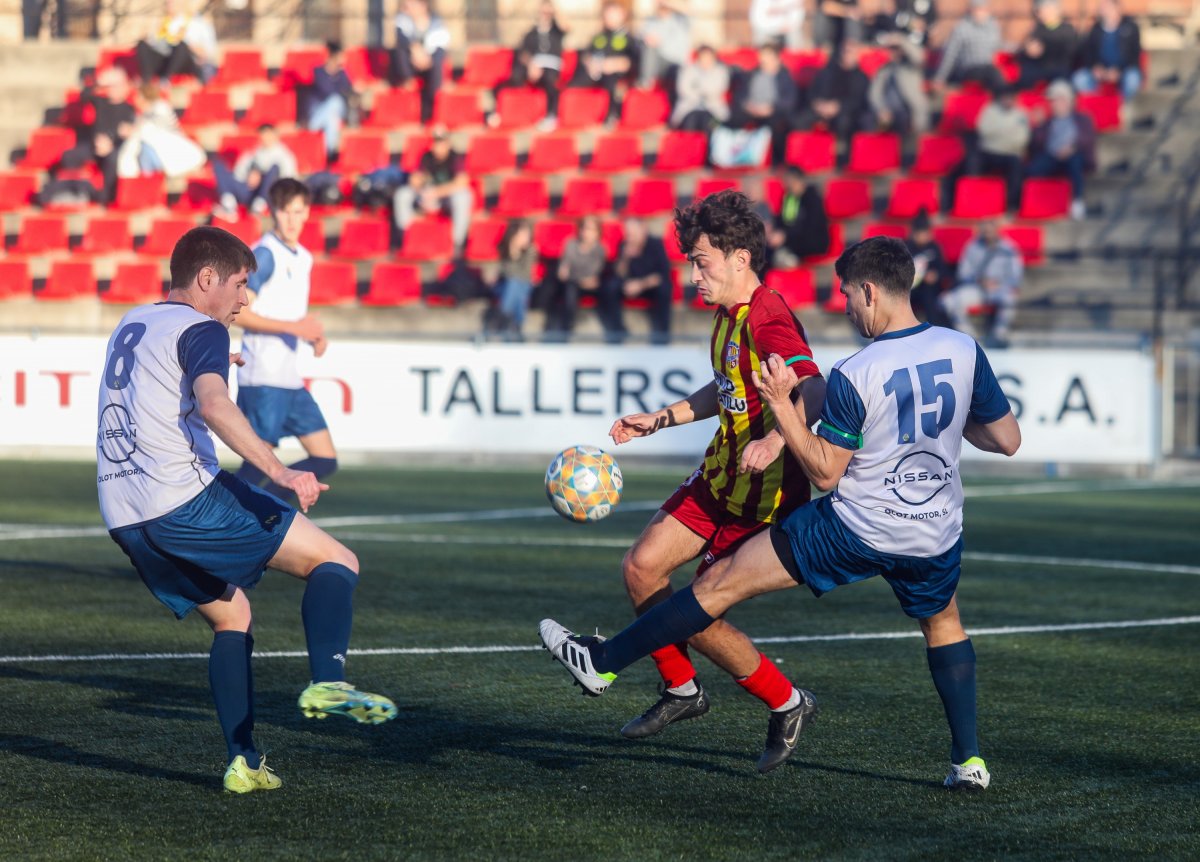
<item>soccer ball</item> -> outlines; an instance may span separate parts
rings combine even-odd
[[[576,522],[596,521],[608,516],[620,500],[623,484],[622,472],[613,457],[595,446],[579,445],[564,450],[553,459],[546,472],[545,485],[547,496],[557,513],[566,519]]]

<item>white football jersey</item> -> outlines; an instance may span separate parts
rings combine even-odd
[[[310,252],[302,247],[291,249],[273,233],[268,233],[255,245],[256,256],[260,249],[268,249],[273,259],[273,268],[269,276],[257,289],[250,310],[264,317],[285,321],[298,321],[307,314],[313,257]],[[297,349],[300,341],[295,336],[245,331],[243,335],[241,351],[246,364],[238,369],[238,381],[240,386],[268,386],[292,389],[303,388],[303,381],[297,369]]]
[[[143,523],[169,513],[198,495],[208,486],[219,469],[213,439],[201,417],[192,389],[192,380],[202,372],[228,373],[229,335],[224,326],[186,304],[170,302],[137,307],[124,316],[109,340],[98,399],[97,478],[101,514],[109,529]]]
[[[959,467],[963,428],[970,416],[985,424],[1004,417],[1010,409],[985,356],[973,338],[953,330],[925,325],[883,335],[862,350],[836,364],[831,374],[819,433],[825,440],[856,451],[832,496],[833,509],[850,530],[878,552],[928,558],[946,552],[961,536],[963,496]]]

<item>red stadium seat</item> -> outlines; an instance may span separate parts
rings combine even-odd
[[[1039,226],[1021,226],[1015,225],[1002,228],[1001,233],[1011,239],[1021,252],[1024,262],[1028,266],[1038,265],[1044,262],[1044,235],[1043,228]]]
[[[391,55],[388,49],[380,47],[373,48],[361,45],[346,49],[344,59],[345,69],[349,78],[356,86],[364,87],[388,78],[391,62]]]
[[[603,124],[607,116],[609,108],[609,94],[602,88],[568,88],[561,93],[559,108],[559,126],[564,129],[581,129]]]
[[[905,225],[890,223],[875,222],[864,225],[861,238],[865,239],[877,236],[886,236],[901,239],[906,239],[910,231]]]
[[[791,309],[795,310],[810,307],[816,304],[816,291],[814,278],[811,270],[801,268],[786,270],[772,270],[767,273],[765,283],[769,289],[777,291],[783,298]]]
[[[1006,210],[1006,190],[1004,180],[998,177],[960,177],[956,184],[952,214],[955,218],[968,219],[982,219],[1004,214]]]
[[[139,250],[141,254],[151,256],[169,258],[178,240],[188,231],[197,225],[189,218],[168,217],[157,219],[153,222],[143,244]]]
[[[1050,105],[1044,89],[1036,89],[1023,91],[1017,94],[1017,102],[1020,108],[1029,116],[1031,127],[1035,127],[1044,118],[1050,116]]]
[[[546,92],[539,88],[523,87],[521,88],[506,88],[500,91],[496,99],[496,112],[499,117],[499,127],[506,129],[519,129],[532,127],[546,116],[547,104]]]
[[[614,259],[618,254],[620,245],[623,240],[623,225],[620,221],[614,220],[607,220],[602,222],[601,229],[601,242],[605,247],[607,255],[609,259]]]
[[[846,297],[840,290],[840,280],[835,274],[832,279],[831,294],[829,298],[822,305],[822,309],[828,313],[845,314],[847,302]]]
[[[740,189],[741,184],[738,179],[730,177],[705,177],[698,180],[694,189],[693,200],[700,200],[712,194],[729,189]]]
[[[505,178],[502,182],[497,203],[492,210],[492,214],[509,217],[520,217],[543,214],[549,210],[549,194],[545,180],[540,178],[516,176]]]
[[[98,215],[90,219],[85,229],[80,246],[74,252],[78,255],[99,255],[132,250],[133,240],[128,216],[121,214]]]
[[[595,140],[591,157],[590,170],[605,173],[612,173],[633,170],[640,170],[642,166],[641,136],[636,133],[618,132],[600,136]]]
[[[356,130],[345,132],[342,139],[339,161],[337,167],[338,172],[344,175],[353,176],[367,173],[387,166],[390,161],[386,136],[379,131]]]
[[[810,72],[814,73],[826,65],[828,61],[828,56],[825,49],[784,49],[781,53],[781,62],[794,76],[799,77],[802,72]]]
[[[27,261],[19,258],[11,258],[7,259],[0,259],[0,299],[13,298],[28,298],[32,293],[32,279],[30,275]]]
[[[822,131],[807,132],[797,131],[788,134],[785,149],[785,164],[797,166],[806,173],[822,173],[832,171],[836,164],[836,140],[833,134]]]
[[[403,243],[399,253],[401,259],[415,261],[429,261],[452,258],[454,251],[451,224],[447,219],[436,217],[416,218],[404,232]]]
[[[973,236],[975,232],[972,228],[963,226],[934,226],[933,231],[933,238],[941,248],[948,263],[955,264],[959,261],[963,249]]]
[[[281,134],[281,140],[292,152],[296,158],[298,172],[303,176],[325,170],[327,165],[327,158],[324,137],[320,131],[312,130],[298,130],[293,132]]]
[[[626,93],[622,106],[622,111],[619,127],[628,131],[641,131],[662,126],[666,123],[670,112],[670,106],[666,93],[660,90],[631,89]]]
[[[20,254],[42,254],[47,252],[64,251],[68,250],[68,231],[66,217],[61,215],[43,213],[26,216],[22,221],[16,244],[11,251]]]
[[[1122,97],[1116,93],[1097,92],[1090,94],[1079,94],[1076,101],[1076,109],[1091,116],[1098,132],[1104,132],[1122,128],[1120,113],[1122,105]]]
[[[374,266],[367,292],[360,300],[362,305],[376,307],[396,307],[418,303],[421,298],[421,284],[419,268],[413,265],[388,262],[380,262]]]
[[[893,183],[885,214],[886,218],[901,219],[912,219],[922,208],[930,215],[938,213],[940,194],[937,181],[932,179],[898,179]]]
[[[140,304],[158,301],[162,298],[164,285],[159,263],[151,261],[123,262],[118,264],[108,289],[98,295],[102,303]]]
[[[463,69],[463,75],[459,85],[491,90],[511,77],[513,60],[513,52],[510,48],[477,45],[468,47]]]
[[[672,212],[677,204],[673,180],[638,177],[631,181],[627,201],[627,214],[639,216],[653,215]]]
[[[285,89],[293,89],[299,86],[307,86],[313,83],[315,71],[317,67],[324,65],[328,55],[326,47],[321,45],[288,48],[285,54],[284,60],[280,68],[280,86]]]
[[[465,252],[466,259],[475,262],[488,262],[498,260],[499,244],[508,224],[508,220],[503,218],[487,218],[472,222],[469,232]]]
[[[29,205],[35,198],[38,188],[38,177],[35,172],[17,171],[0,171],[0,212],[13,211]]]
[[[339,257],[358,259],[386,256],[389,249],[389,224],[382,218],[376,216],[349,217],[343,221],[339,238],[334,254]]]
[[[569,217],[577,217],[589,214],[602,214],[612,210],[612,190],[608,179],[598,178],[577,177],[567,181],[560,206],[558,211],[560,216]]]
[[[364,128],[387,129],[420,122],[420,94],[417,90],[409,88],[395,88],[377,93],[372,104],[372,110],[363,124]]]
[[[1028,178],[1023,183],[1018,216],[1022,219],[1050,219],[1064,217],[1069,214],[1072,198],[1072,188],[1069,180],[1062,178]]]
[[[226,87],[246,83],[267,81],[267,73],[260,48],[231,48],[224,51],[218,73],[210,83],[210,86]]]
[[[942,177],[951,173],[965,158],[965,146],[961,137],[956,135],[926,135],[919,139],[916,159],[911,171],[914,176]]]
[[[217,151],[218,156],[230,166],[232,167],[243,154],[256,148],[258,144],[258,133],[242,131],[221,136]]]
[[[516,169],[516,157],[513,149],[511,136],[504,133],[479,134],[472,138],[468,145],[465,158],[465,170],[471,174],[487,174]]]
[[[210,212],[217,203],[215,180],[204,177],[198,177],[187,180],[185,190],[175,207],[182,210]]]
[[[70,128],[48,126],[34,129],[30,134],[25,153],[18,166],[23,168],[44,169],[52,166],[58,162],[62,154],[76,145],[76,132]]]
[[[825,186],[825,206],[827,215],[832,219],[846,219],[868,214],[872,211],[871,189],[868,181],[853,179],[832,179]]]
[[[303,227],[299,240],[300,245],[316,255],[325,253],[327,243],[323,220],[317,218],[310,218]]]
[[[842,224],[837,222],[831,222],[829,226],[829,246],[826,252],[804,258],[805,263],[812,266],[831,263],[837,259],[845,248],[844,233]]]
[[[116,47],[101,47],[95,71],[98,73],[114,67],[123,69],[131,79],[139,78],[140,72],[137,62],[134,48]]]
[[[891,57],[890,49],[883,47],[868,47],[861,51],[858,64],[859,68],[869,77],[873,78],[879,69],[888,63]]]
[[[561,257],[566,242],[577,234],[578,226],[574,220],[557,220],[547,219],[538,221],[534,227],[534,243],[540,255],[546,258],[555,259]]]
[[[718,59],[727,66],[734,67],[743,71],[750,72],[757,68],[758,62],[758,52],[756,48],[750,47],[736,47],[718,50]]]
[[[1015,53],[1002,51],[998,51],[994,56],[994,63],[1004,80],[1010,83],[1016,83],[1020,76],[1020,71],[1019,62]]]
[[[668,131],[661,136],[655,158],[654,169],[660,172],[679,172],[695,170],[703,168],[707,159],[708,147],[708,137],[704,132],[684,131]]]
[[[257,242],[261,237],[263,232],[261,223],[255,215],[246,215],[232,222],[221,220],[216,225],[237,237],[250,246]],[[324,248],[317,248],[318,253]]]
[[[476,91],[443,89],[436,92],[433,116],[433,125],[442,125],[449,129],[453,129],[481,125],[484,118]]]
[[[297,100],[295,91],[276,92],[272,91],[261,91],[254,94],[252,103],[240,122],[240,127],[256,129],[263,125],[281,126],[295,124],[297,120]]]
[[[533,173],[551,173],[577,169],[579,165],[579,158],[574,134],[540,136],[533,139],[529,148],[528,157],[524,170]]]
[[[67,300],[97,294],[97,285],[91,262],[74,260],[62,260],[53,262],[44,288],[34,294],[36,300]]]
[[[310,281],[311,285],[309,299],[310,304],[317,306],[339,305],[351,303],[357,298],[357,279],[356,268],[353,263],[342,261],[314,260]]]
[[[686,262],[686,254],[679,246],[674,219],[669,217],[664,223],[662,233],[664,246],[669,260],[674,263]]]
[[[228,93],[223,90],[206,89],[195,91],[192,95],[187,107],[180,119],[182,125],[192,129],[215,124],[232,123],[235,118],[228,99]]]
[[[947,93],[944,101],[943,114],[939,128],[940,132],[948,134],[959,134],[974,130],[979,116],[989,99],[986,91],[972,87],[967,87],[959,91]]]
[[[432,141],[431,135],[423,131],[410,133],[405,139],[401,156],[401,169],[410,173],[418,170],[421,159],[429,149]]]
[[[899,134],[888,132],[875,133],[869,132],[858,132],[851,137],[848,170],[852,173],[871,175],[896,171],[900,169],[901,143]]]

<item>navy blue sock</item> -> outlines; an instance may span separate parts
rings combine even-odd
[[[301,608],[310,664],[312,682],[332,682],[345,680],[344,667],[352,623],[352,597],[358,578],[354,572],[341,564],[326,562],[314,568],[308,578]]]
[[[253,465],[249,462],[244,462],[235,475],[249,484],[259,487],[266,478],[266,474]]]
[[[259,768],[260,758],[252,739],[254,723],[253,680],[251,665],[253,638],[247,633],[232,631],[220,631],[215,634],[210,651],[209,678],[219,722],[226,740],[229,762],[239,755],[244,756],[251,768]]]
[[[338,465],[336,458],[309,457],[288,466],[290,469],[315,473],[316,478],[321,479],[335,472]],[[283,500],[287,500],[293,491],[283,488],[273,483],[269,483],[264,489]]]
[[[670,644],[681,643],[710,626],[716,620],[704,610],[695,597],[692,586],[672,594],[669,599],[653,607],[616,636],[589,648],[594,667],[600,672],[618,672],[642,657]]]
[[[960,764],[971,758],[979,755],[976,725],[976,659],[971,640],[967,640],[935,648],[927,648],[928,665],[936,688],[943,703],[952,738],[951,759],[953,763]]]

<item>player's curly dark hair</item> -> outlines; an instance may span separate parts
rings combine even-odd
[[[870,281],[886,292],[897,296],[907,296],[911,291],[915,277],[915,266],[912,256],[904,242],[893,237],[875,236],[852,245],[841,254],[835,264],[835,272],[844,283],[855,285]]]
[[[203,267],[213,267],[222,283],[233,274],[244,268],[249,272],[257,270],[257,263],[252,252],[244,242],[229,232],[213,226],[202,226],[191,229],[177,241],[170,259],[171,289],[188,289]]]
[[[749,198],[739,191],[724,190],[694,202],[686,208],[676,210],[674,219],[680,250],[689,255],[702,235],[707,235],[711,244],[727,256],[739,249],[746,249],[750,255],[751,268],[760,275],[765,268],[765,227],[763,221],[753,210]]]

